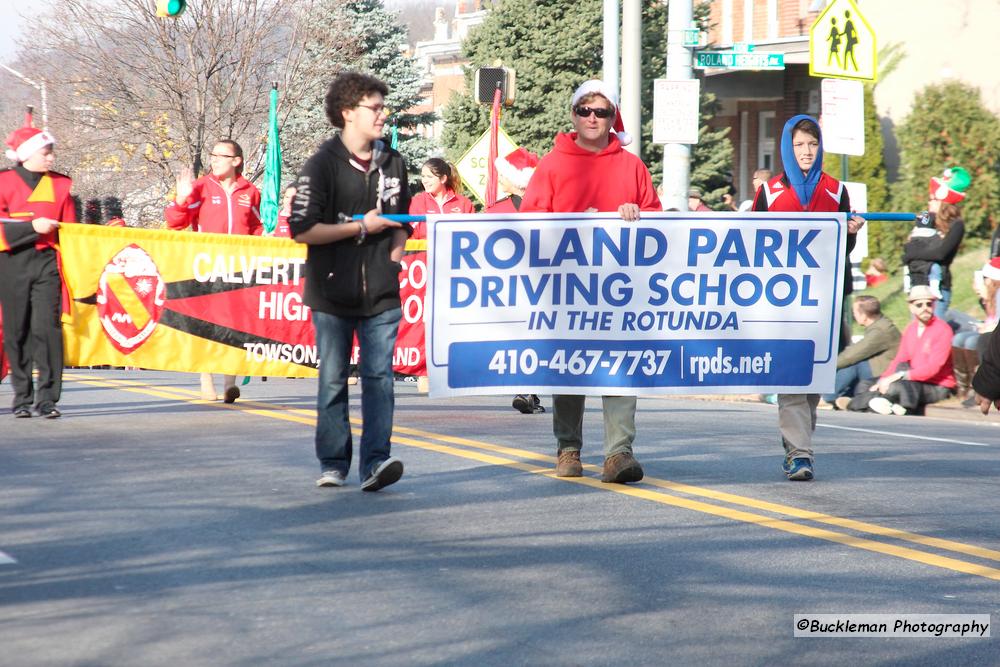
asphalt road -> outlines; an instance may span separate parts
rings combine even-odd
[[[781,474],[774,405],[674,398],[640,400],[636,451],[648,478],[630,487],[600,484],[602,426],[598,399],[588,399],[584,479],[555,479],[550,414],[521,416],[504,397],[428,400],[410,383],[398,382],[394,453],[407,464],[401,482],[376,494],[361,493],[355,467],[344,489],[319,489],[312,445],[314,380],[252,381],[234,406],[198,401],[196,376],[172,373],[73,370],[66,373],[62,420],[0,418],[0,664],[9,665],[989,665],[1000,664],[1000,651],[994,638],[794,638],[795,613],[988,614],[1000,621],[999,427],[967,412],[961,420],[822,412],[816,436],[817,481],[791,484]],[[10,404],[10,386],[0,384],[0,406]]]

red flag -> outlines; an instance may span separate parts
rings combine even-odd
[[[495,162],[498,156],[498,137],[499,123],[501,111],[501,90],[499,87],[495,90],[491,115],[490,130],[490,144],[489,148],[486,196],[486,207],[489,208],[495,205],[497,200],[497,184],[498,180]]]

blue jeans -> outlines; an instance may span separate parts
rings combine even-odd
[[[379,464],[389,458],[394,406],[394,397],[392,360],[401,314],[399,307],[368,317],[346,318],[316,311],[312,312],[319,359],[319,372],[315,445],[322,470],[338,470],[346,477],[350,467],[353,449],[348,400],[347,377],[355,331],[359,340],[363,423],[360,448],[360,477],[363,482]]]
[[[947,312],[950,306],[952,293],[951,290],[940,289],[941,299],[936,302],[934,313],[939,318],[944,319]]]
[[[823,399],[829,403],[835,402],[836,398],[844,396],[852,397],[859,382],[874,377],[869,363],[866,359],[855,364],[836,370],[835,387],[834,393],[823,395]]]
[[[954,334],[952,342],[952,347],[957,348],[973,350],[977,350],[977,345],[980,334],[978,331],[970,331],[960,330]]]

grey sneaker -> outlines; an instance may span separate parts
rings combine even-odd
[[[316,482],[317,487],[343,487],[346,483],[346,477],[338,470],[332,469],[323,471],[320,478]]]
[[[362,491],[376,491],[384,487],[392,484],[398,481],[401,477],[403,473],[403,465],[402,461],[394,457],[390,457],[377,466],[367,479],[365,479],[361,486]]]

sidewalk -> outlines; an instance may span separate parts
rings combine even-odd
[[[969,422],[977,421],[989,423],[1000,426],[1000,412],[993,407],[987,415],[983,415],[978,408],[966,408],[962,406],[960,401],[956,399],[949,400],[926,406],[926,416],[942,419],[951,419]]]

